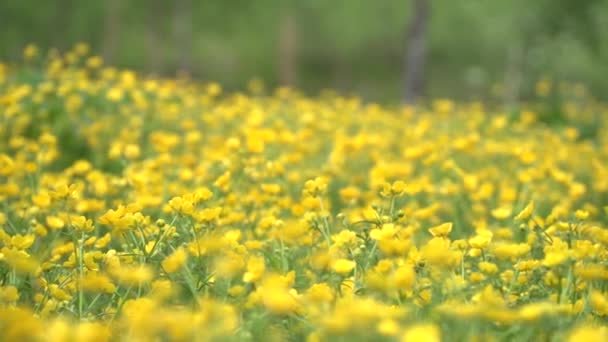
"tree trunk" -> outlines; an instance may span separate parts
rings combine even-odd
[[[146,26],[144,40],[146,55],[146,68],[148,72],[157,73],[161,72],[163,61],[163,49],[160,45],[160,38],[159,27],[162,21],[164,10],[163,12],[162,0],[149,0],[146,9]]]
[[[428,23],[430,15],[430,0],[412,0],[412,13],[408,30],[406,45],[407,47],[405,59],[405,88],[404,99],[406,103],[413,103],[417,102],[424,92],[425,82],[425,68],[427,56],[427,39]]]
[[[297,54],[297,26],[296,17],[293,11],[290,9],[285,11],[281,16],[281,20],[279,28],[278,57],[279,59],[278,64],[279,84],[286,86],[293,86],[296,84]]]
[[[333,66],[332,65],[333,73],[333,81],[334,87],[338,90],[346,92],[352,91],[353,78],[352,71],[352,63],[349,63],[348,59],[343,52],[339,51],[335,51],[332,58]]]
[[[103,23],[104,27],[102,52],[104,59],[111,64],[113,62],[119,47],[119,40],[121,29],[121,0],[107,0],[104,2],[105,6],[105,10]]]
[[[504,100],[506,108],[513,108],[519,102],[521,94],[521,87],[523,83],[526,54],[526,49],[524,48],[524,44],[515,43],[510,45],[507,52],[507,63],[504,86]]]
[[[189,74],[192,72],[192,55],[193,33],[192,2],[192,0],[175,0],[174,23],[174,38],[178,55],[177,58],[178,71],[182,73]]]
[[[70,16],[74,5],[71,0],[59,0],[54,8],[54,12],[52,17],[51,24],[54,28],[50,33],[53,46],[61,51],[65,51],[72,46],[67,46],[67,42],[70,38],[69,33]]]

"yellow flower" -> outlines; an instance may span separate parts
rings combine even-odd
[[[332,264],[332,268],[335,272],[340,274],[345,275],[349,273],[355,268],[356,264],[356,262],[346,259],[336,259]]]
[[[545,254],[545,257],[543,261],[543,265],[549,267],[551,267],[559,265],[566,261],[568,254],[562,251],[558,252],[557,251],[555,252],[549,252]]]
[[[333,291],[330,286],[326,283],[320,283],[314,284],[306,291],[306,298],[313,302],[318,303],[329,303],[333,301],[335,296]]]
[[[509,207],[502,207],[491,210],[491,213],[494,218],[500,219],[504,219],[508,218],[511,214],[512,213],[512,209]]]
[[[74,184],[69,185],[69,186],[65,184],[61,184],[57,186],[56,186],[53,191],[50,192],[51,197],[54,199],[64,199],[71,198],[75,197],[76,193],[76,185]]]
[[[82,280],[82,287],[84,291],[95,293],[100,292],[111,294],[115,292],[116,288],[110,279],[110,278],[102,274],[94,272],[92,272],[85,275]]]
[[[247,283],[253,283],[259,281],[262,277],[265,271],[265,261],[263,257],[259,256],[252,256],[248,261],[247,266],[247,270],[243,276],[243,281]]]
[[[11,238],[11,244],[16,248],[20,250],[24,250],[29,248],[33,244],[35,240],[35,236],[33,234],[23,235],[17,234]]]
[[[209,199],[213,196],[213,194],[209,189],[205,187],[200,187],[202,188],[199,188],[193,193],[194,199],[197,203],[208,200]]]
[[[192,215],[194,212],[194,205],[193,201],[183,197],[173,197],[168,203],[172,210],[176,213],[187,215]]]
[[[91,232],[94,228],[92,220],[88,219],[85,218],[87,217],[81,216],[73,216],[69,218],[72,225],[77,231],[82,232]]]
[[[432,324],[421,324],[419,325],[415,325],[407,328],[401,337],[401,342],[417,342],[421,341],[428,342],[440,342],[441,340],[440,330],[436,325]]]
[[[198,222],[211,222],[219,218],[219,217],[222,212],[222,208],[220,207],[216,207],[214,208],[205,208],[199,212],[195,215]]]
[[[430,228],[427,230],[435,237],[446,237],[451,233],[453,224],[450,222],[447,223],[444,223],[440,225]]]
[[[317,177],[317,178],[310,180],[306,181],[304,189],[304,193],[305,193],[313,197],[315,197],[324,194],[327,190],[327,183],[325,179],[321,177]]]
[[[421,249],[421,254],[424,260],[433,265],[449,268],[450,267],[454,267],[459,264],[462,258],[462,252],[453,250],[450,249],[450,241],[447,239],[439,237],[434,237],[425,244]]]
[[[17,288],[15,286],[9,285],[10,286],[6,286],[0,287],[0,301],[5,302],[14,302],[18,300],[19,298],[19,292]]]
[[[69,341],[72,329],[73,329],[67,321],[66,319],[62,318],[56,318],[49,323],[45,332],[45,337],[50,341]]]
[[[394,195],[402,195],[406,190],[407,186],[405,182],[401,181],[397,180],[399,181],[395,181],[392,185],[391,190]]]
[[[384,319],[378,323],[377,329],[379,333],[385,336],[396,336],[399,332],[399,325],[395,320],[391,319]]]
[[[502,330],[525,325],[529,340],[607,341],[608,291],[601,286],[608,278],[608,233],[599,200],[608,192],[607,133],[599,129],[596,144],[583,140],[586,125],[608,123],[608,117],[591,114],[606,111],[608,105],[587,98],[583,85],[539,84],[539,95],[570,93],[578,101],[565,101],[561,107],[569,123],[561,129],[543,129],[539,112],[524,111],[515,118],[488,110],[482,103],[461,104],[441,99],[428,108],[409,106],[391,108],[330,92],[314,98],[285,87],[273,94],[247,93],[224,94],[219,83],[201,83],[193,79],[148,76],[108,66],[83,43],[70,50],[44,52],[31,44],[24,50],[25,66],[0,62],[0,121],[0,178],[0,339],[9,341],[204,340],[246,339],[263,340],[374,340],[437,341],[451,329],[472,340],[500,339]],[[490,327],[480,332],[465,332],[472,321]],[[549,211],[538,217],[538,197]],[[85,159],[72,147],[86,147]],[[578,325],[560,324],[565,317]]]
[[[608,316],[608,298],[602,293],[596,290],[595,290],[590,293],[589,298],[589,303],[595,312],[599,315],[604,316]]]
[[[373,208],[371,207],[366,207],[361,213],[364,219],[370,221],[377,221],[379,218],[378,212]]]
[[[29,60],[35,58],[38,54],[38,48],[36,45],[32,44],[28,44],[24,50],[23,53],[25,59]]]
[[[530,244],[522,243],[518,244],[514,243],[506,243],[502,242],[493,244],[491,249],[495,256],[500,259],[510,259],[510,258],[514,259],[522,257],[528,254],[531,250]]]
[[[394,224],[390,223],[387,223],[382,225],[381,229],[372,229],[370,232],[370,237],[375,240],[379,240],[379,241],[392,239],[397,230]]]
[[[128,286],[141,286],[142,284],[149,283],[154,277],[154,271],[150,266],[144,265],[137,266],[120,266],[112,268],[109,271],[110,275],[115,278],[118,282],[122,283]]]
[[[186,250],[180,247],[176,250],[170,255],[163,260],[161,264],[163,269],[168,273],[175,273],[183,268],[187,261],[188,256]]]
[[[340,232],[340,233],[332,235],[331,238],[334,242],[336,246],[347,246],[351,245],[352,246],[356,245],[357,241],[357,237],[355,232],[350,230],[345,229],[341,231]],[[371,231],[374,232],[374,230]]]
[[[242,272],[245,267],[245,263],[244,258],[240,255],[236,253],[232,252],[227,252],[226,255],[221,256],[215,261],[214,266],[216,274],[220,277],[228,278],[232,278],[236,276]]]
[[[0,260],[5,262],[19,274],[27,274],[34,275],[40,271],[39,262],[30,255],[24,251],[15,249],[14,248],[10,249],[3,247],[0,254]]]
[[[498,268],[496,264],[488,262],[483,261],[479,263],[479,269],[486,274],[492,275],[497,273],[498,272]]]
[[[261,184],[261,187],[262,191],[268,194],[272,195],[276,195],[280,193],[281,191],[281,186],[278,184]]]
[[[493,235],[490,231],[482,231],[472,238],[469,239],[468,242],[471,247],[479,249],[483,249],[488,246],[492,239]]]
[[[575,216],[578,220],[583,221],[587,220],[588,219],[590,214],[589,211],[583,210],[578,210],[575,212]]]
[[[106,233],[105,235],[96,239],[94,246],[95,248],[100,249],[107,247],[110,242],[111,242],[112,238],[110,233]]]
[[[585,280],[608,280],[608,269],[604,265],[598,264],[588,264],[583,266],[577,266],[574,271],[575,275]]]
[[[109,101],[114,102],[118,102],[122,100],[124,96],[124,92],[121,88],[115,87],[111,87],[108,91],[106,96]]]
[[[396,288],[402,290],[411,290],[415,282],[416,273],[412,265],[408,264],[404,264],[397,268],[394,273],[393,276]]]
[[[127,159],[131,159],[132,160],[137,158],[140,156],[141,152],[139,145],[132,144],[128,144],[127,146],[126,144],[124,151],[124,155]]]
[[[604,341],[608,340],[608,330],[606,326],[601,326],[584,325],[577,327],[570,332],[568,336],[567,342],[572,342],[595,341]]]
[[[54,229],[60,229],[65,226],[65,222],[60,218],[55,216],[47,216],[46,221],[47,225],[51,228]]]
[[[237,285],[230,287],[227,291],[228,294],[233,297],[237,297],[244,293],[246,290],[244,286],[240,285]]]
[[[534,211],[535,206],[534,205],[534,201],[530,201],[526,206],[520,213],[516,215],[515,219],[520,221],[524,221],[530,218],[532,215]]]
[[[285,282],[280,276],[273,275],[265,279],[260,290],[262,293],[262,302],[267,309],[272,313],[280,315],[288,314],[294,312],[298,306],[297,298],[296,300],[297,293],[293,291],[290,291]]]
[[[407,189],[406,183],[402,181],[395,181],[392,185],[386,182],[385,181],[382,185],[382,189],[380,193],[382,196],[386,197],[399,196],[403,194]]]
[[[77,325],[72,332],[74,337],[74,341],[100,341],[98,342],[110,341],[112,335],[109,327],[99,322],[82,322]]]
[[[72,299],[72,296],[67,292],[63,289],[59,287],[60,286],[56,284],[53,284],[49,285],[49,291],[52,296],[56,299],[60,301],[68,301]]]
[[[343,201],[348,202],[354,201],[358,199],[361,195],[361,192],[357,187],[351,186],[341,189],[339,193]]]

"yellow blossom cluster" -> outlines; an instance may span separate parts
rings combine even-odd
[[[24,65],[0,64],[0,327],[4,341],[202,341],[215,340],[284,341],[288,340],[473,341],[608,341],[608,136],[602,131],[585,137],[580,127],[608,124],[606,108],[593,101],[564,104],[565,124],[548,127],[533,104],[512,113],[486,108],[481,103],[459,104],[443,99],[429,107],[386,107],[328,93],[312,99],[286,87],[264,96],[257,86],[248,92],[225,94],[219,84],[149,77],[107,66],[82,43],[65,53],[26,47]]]

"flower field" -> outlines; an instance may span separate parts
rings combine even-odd
[[[43,53],[30,46],[21,65],[0,64],[0,308],[1,340],[14,341],[597,341],[608,340],[608,211],[608,136],[600,129],[588,138],[581,129],[605,124],[606,107],[576,97],[564,104],[564,124],[557,126],[547,125],[535,105],[513,112],[488,109],[479,103],[458,104],[445,100],[435,101],[431,108],[385,107],[329,93],[312,99],[286,87],[267,95],[259,82],[252,82],[247,93],[224,93],[218,84],[203,84],[183,79],[160,79],[107,67],[82,44],[64,54]],[[540,84],[541,92],[557,91]]]

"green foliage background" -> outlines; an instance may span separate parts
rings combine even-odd
[[[356,93],[373,100],[387,101],[399,99],[402,92],[403,60],[411,3],[407,0],[317,0],[295,1],[268,0],[192,1],[190,12],[176,15],[175,8],[179,1],[118,1],[114,19],[117,32],[115,53],[105,56],[109,64],[173,76],[178,68],[181,49],[175,35],[175,21],[191,21],[192,75],[201,79],[218,81],[229,89],[242,88],[250,78],[259,77],[272,87],[277,85],[278,38],[282,13],[294,13],[297,23],[297,87],[313,94],[324,88],[333,88],[348,93]],[[510,73],[510,51],[525,51],[525,56],[514,65],[521,75],[521,91],[524,98],[532,94],[536,80],[543,77],[587,84],[596,96],[601,97],[608,91],[608,83],[604,75],[608,74],[608,42],[600,38],[608,29],[608,0],[471,1],[432,0],[427,83],[429,96],[465,99],[488,98],[493,85],[504,82]],[[5,0],[0,3],[0,59],[17,60],[24,45],[31,41],[43,47],[67,48],[79,41],[90,42],[95,52],[103,53],[107,33],[108,1],[95,0],[89,1],[63,0],[51,1]],[[153,50],[161,64],[152,68],[148,65],[150,49],[146,47],[146,36],[151,29],[154,33],[156,44]]]

